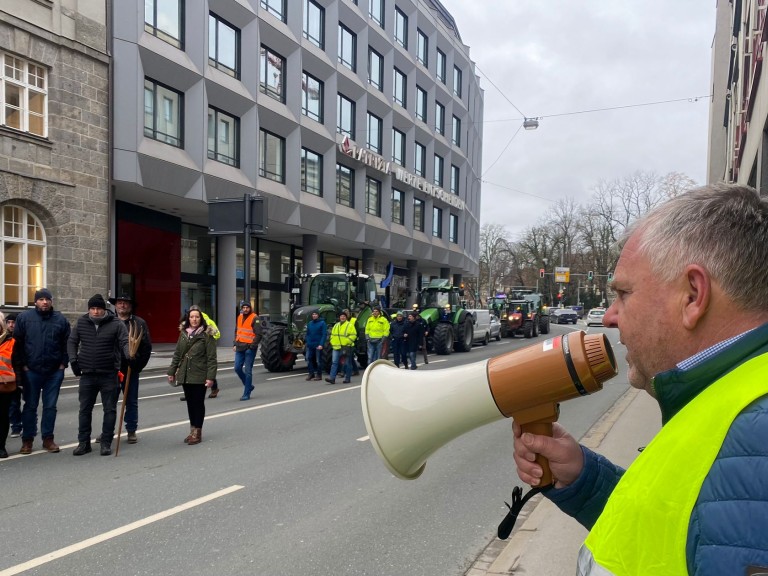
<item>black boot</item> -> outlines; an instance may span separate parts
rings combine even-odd
[[[106,456],[111,455],[112,451],[111,450],[111,443],[108,443],[103,441],[101,442],[100,455],[102,456]]]
[[[79,442],[78,446],[73,450],[73,455],[80,456],[91,452],[91,446],[90,442]]]

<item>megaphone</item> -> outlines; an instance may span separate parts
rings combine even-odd
[[[469,431],[502,418],[511,417],[527,432],[552,435],[553,422],[559,417],[559,402],[600,391],[603,383],[617,374],[615,358],[606,336],[576,331],[482,361],[442,370],[423,372],[403,371],[387,360],[377,360],[367,367],[362,380],[361,395],[364,420],[372,444],[390,472],[401,479],[416,479],[422,474],[429,456],[448,442]],[[547,461],[540,457],[537,461],[545,471],[539,486],[546,486],[554,482]]]

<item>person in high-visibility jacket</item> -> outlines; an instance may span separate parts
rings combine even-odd
[[[256,353],[263,331],[258,315],[252,311],[250,302],[243,300],[240,304],[241,311],[238,317],[233,346],[235,353],[234,368],[244,387],[244,392],[240,399],[242,401],[249,400],[254,387],[252,383],[252,371]]]
[[[365,326],[365,334],[368,340],[367,344],[368,364],[380,358],[382,348],[385,338],[388,338],[390,333],[390,321],[382,315],[380,307],[374,307],[371,315],[368,319]]]
[[[332,348],[332,364],[329,378],[325,379],[327,383],[334,384],[341,360],[345,360],[344,365],[345,377],[342,383],[350,383],[352,374],[352,364],[350,356],[355,353],[354,347],[357,337],[357,333],[355,323],[349,320],[346,313],[342,311],[339,315],[339,320],[331,329],[330,343]]]
[[[12,362],[12,355],[14,343],[12,332],[7,328],[4,315],[0,311],[0,384],[0,419],[0,458],[8,458],[8,453],[6,449],[6,441],[8,436],[10,420],[10,406],[17,389],[17,377]]]
[[[768,283],[765,276],[768,259],[768,199],[747,186],[715,184],[680,194],[646,214],[628,229],[610,287],[617,296],[602,318],[606,328],[618,327],[620,340],[627,350],[628,380],[633,387],[647,391],[661,405],[662,429],[626,471],[579,444],[557,423],[552,437],[525,433],[515,424],[514,457],[521,480],[537,486],[543,470],[534,461],[537,454],[548,459],[555,482],[543,494],[591,531],[579,553],[577,575],[711,576],[768,573],[768,487]]]

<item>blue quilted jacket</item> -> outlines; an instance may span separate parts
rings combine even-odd
[[[768,567],[768,396],[764,396],[751,404],[734,420],[715,461],[704,481],[690,520],[685,549],[689,576],[714,576],[745,574],[748,566]],[[742,363],[758,355],[768,352],[768,323],[750,332],[713,356],[686,370],[676,369],[656,375],[653,384],[662,414],[663,425],[703,389]],[[585,466],[578,480],[566,488],[545,490],[544,495],[588,529],[593,526],[624,470],[583,446]]]

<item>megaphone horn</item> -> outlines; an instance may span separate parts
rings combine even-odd
[[[416,479],[422,474],[429,456],[451,440],[482,425],[510,416],[528,432],[552,435],[552,425],[558,418],[558,402],[600,391],[603,383],[617,374],[616,363],[610,344],[604,334],[587,335],[582,331],[577,331],[482,361],[447,369],[417,373],[398,369],[390,361],[378,360],[368,366],[362,378],[361,395],[364,420],[371,442],[389,470],[401,479]],[[545,486],[553,482],[547,461],[540,459],[544,473],[540,485]]]

